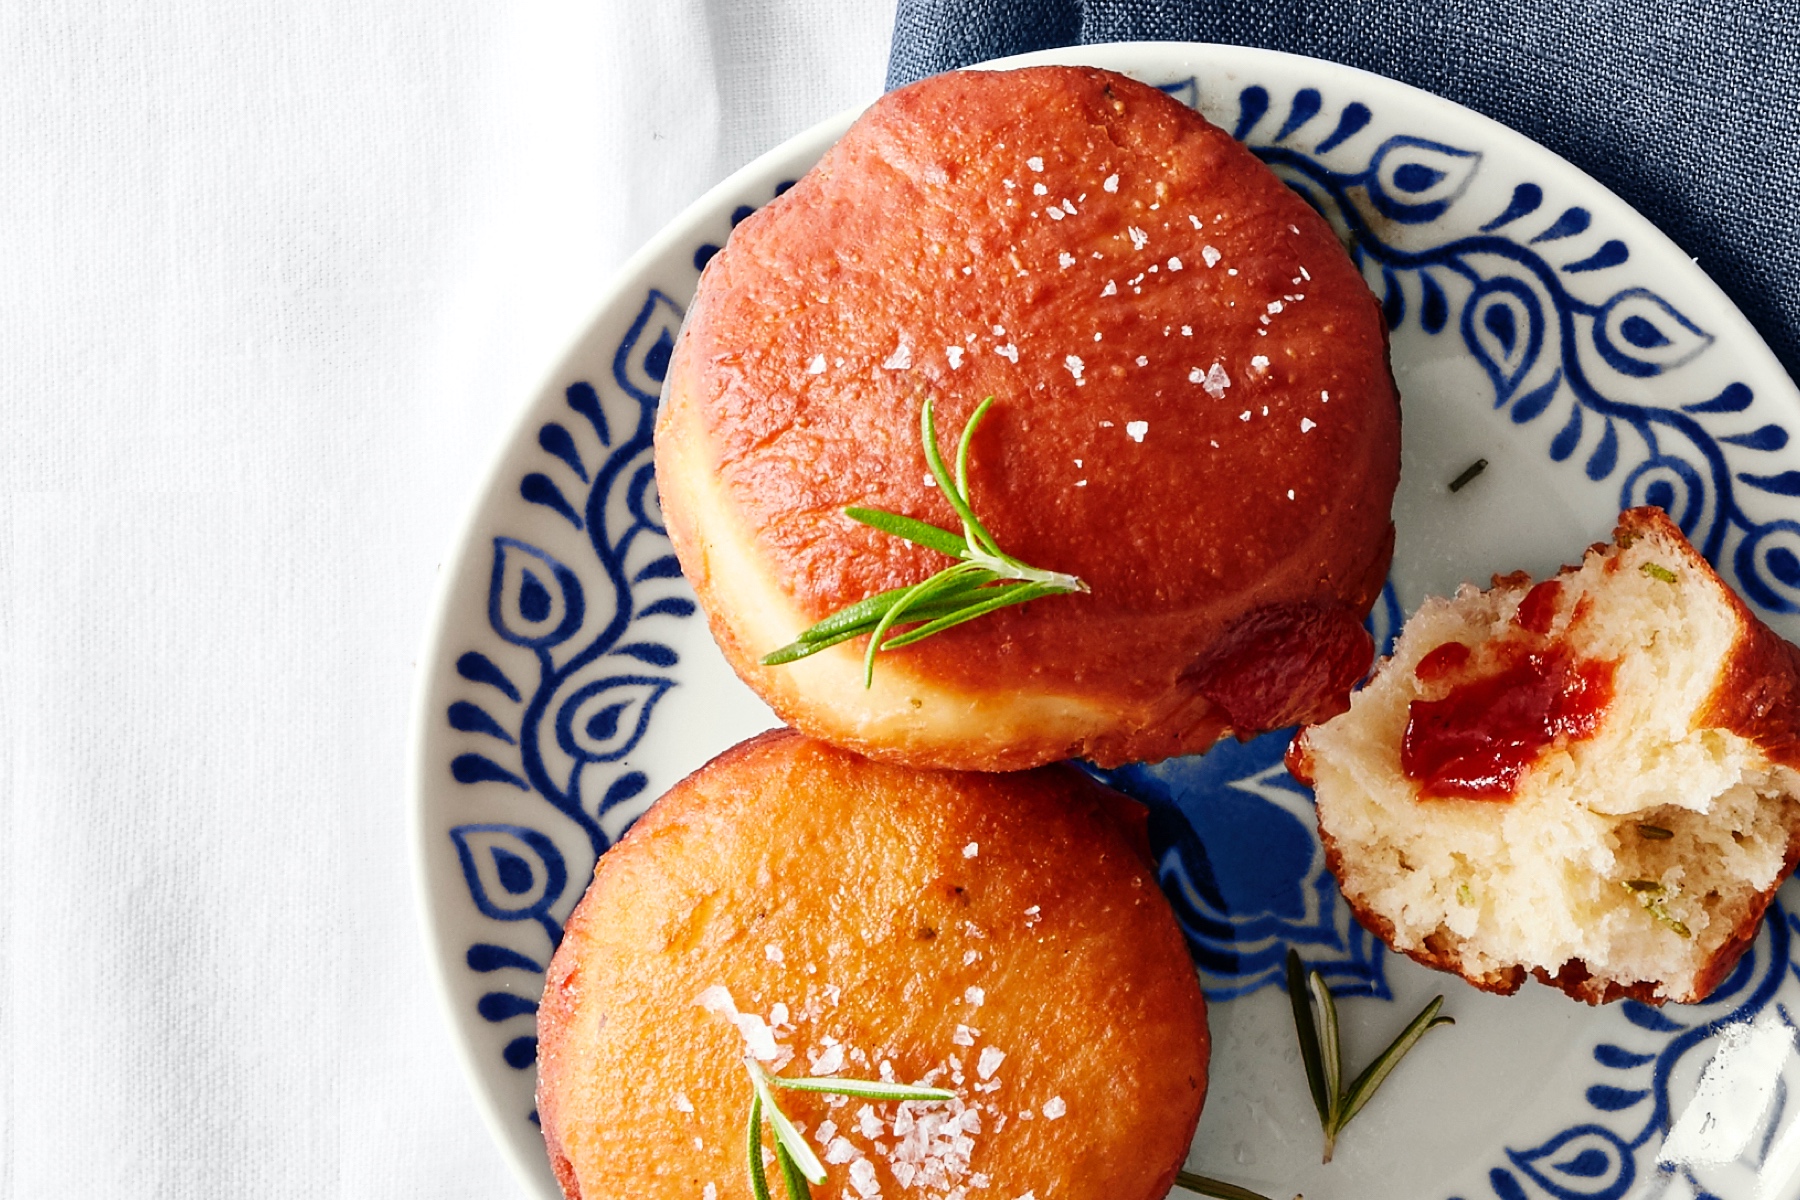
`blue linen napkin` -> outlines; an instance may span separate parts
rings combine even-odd
[[[888,79],[889,88],[990,58],[1064,45],[1141,40],[1182,40],[1258,46],[1333,60],[1408,82],[1497,119],[1553,150],[1614,190],[1693,255],[1751,320],[1792,376],[1800,378],[1800,0],[1184,0],[898,0]]]

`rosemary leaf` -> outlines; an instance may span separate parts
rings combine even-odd
[[[1431,1028],[1446,1024],[1455,1024],[1452,1018],[1438,1016],[1444,998],[1440,995],[1431,1001],[1387,1048],[1353,1082],[1345,1095],[1338,1122],[1340,1129],[1358,1113],[1401,1060]]]
[[[1332,1135],[1342,1127],[1341,1049],[1337,1014],[1334,999],[1321,973],[1314,969],[1308,973],[1309,990],[1319,1009],[1319,1037],[1320,1055],[1329,1107],[1329,1126]],[[1329,1161],[1329,1138],[1326,1161]]]
[[[1659,581],[1672,584],[1677,582],[1677,576],[1672,570],[1659,564],[1647,562],[1639,567],[1642,573]]]
[[[954,1093],[946,1089],[834,1077],[798,1078],[770,1074],[767,1078],[769,1083],[788,1090],[840,1095],[884,1101],[947,1101],[954,1098]]]
[[[746,1140],[750,1181],[754,1200],[771,1200],[761,1155],[762,1148],[761,1127],[761,1092],[753,1090],[749,1112]]]
[[[1647,840],[1669,840],[1674,836],[1671,830],[1662,827],[1644,823],[1637,823],[1636,828],[1640,835]]]
[[[848,506],[844,511],[845,515],[865,525],[940,552],[954,558],[961,556],[967,545],[966,540],[949,531],[920,520],[884,510]]]
[[[1301,1053],[1309,1087],[1322,1127],[1329,1125],[1331,1105],[1327,1095],[1318,1034],[1310,1003],[1303,964],[1297,951],[1290,947],[1286,962],[1287,987]]]
[[[1213,1179],[1182,1169],[1178,1169],[1176,1179],[1177,1186],[1199,1195],[1220,1200],[1268,1200],[1268,1198],[1241,1186]]]
[[[811,1200],[811,1194],[808,1182],[783,1144],[778,1142],[775,1151],[777,1162],[782,1174],[789,1200]]]
[[[1484,472],[1488,465],[1486,458],[1478,458],[1460,473],[1449,483],[1448,490],[1452,493],[1456,493]]]
[[[875,656],[882,651],[902,647],[997,610],[1054,594],[1089,591],[1078,576],[1031,566],[1003,551],[974,512],[968,497],[968,461],[976,427],[995,401],[991,395],[981,402],[963,428],[956,449],[956,472],[953,478],[939,450],[931,400],[926,396],[920,410],[920,436],[932,477],[963,523],[962,538],[940,527],[887,510],[855,506],[844,509],[846,515],[865,525],[951,556],[959,561],[916,585],[887,590],[841,609],[801,633],[794,641],[763,656],[761,665],[774,666],[793,662],[858,636],[868,636],[864,657],[864,687],[872,686]]]
[[[984,598],[974,600],[966,606],[906,632],[887,639],[882,645],[883,650],[898,648],[926,638],[936,633],[1002,608],[1057,594],[1057,589],[1041,584],[1019,582],[984,589],[977,595]]]
[[[774,1101],[768,1090],[768,1073],[760,1066],[746,1059],[746,1066],[779,1146],[785,1147],[799,1170],[811,1183],[818,1184],[825,1182],[826,1174],[824,1165]]]

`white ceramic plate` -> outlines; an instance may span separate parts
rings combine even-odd
[[[1660,502],[1775,627],[1792,637],[1800,627],[1800,396],[1742,316],[1674,245],[1600,185],[1525,138],[1440,98],[1338,65],[1232,46],[1133,44],[1067,50],[1014,61],[1092,62],[1162,86],[1244,140],[1348,234],[1393,327],[1393,363],[1404,401],[1404,453],[1392,584],[1375,618],[1383,636],[1424,596],[1510,569],[1545,572],[1607,534],[1620,507]],[[1800,1012],[1793,918],[1778,904],[1742,967],[1707,1005],[1656,1010],[1629,1003],[1593,1011],[1534,985],[1515,998],[1488,997],[1387,953],[1352,923],[1322,866],[1306,794],[1279,767],[1282,734],[1194,759],[1112,773],[1114,782],[1152,804],[1159,865],[1213,1002],[1214,1081],[1189,1164],[1276,1197],[1552,1200],[1800,1196],[1800,1063],[1791,1013]],[[499,1138],[536,1194],[557,1197],[533,1114],[534,1012],[546,962],[599,854],[659,792],[721,750],[773,722],[715,651],[662,532],[650,471],[650,428],[670,347],[704,261],[738,219],[805,171],[850,121],[847,114],[767,154],[698,201],[627,266],[498,459],[445,580],[418,701],[415,755],[418,874],[433,956],[476,1090]],[[1341,1140],[1335,1162],[1325,1167],[1277,968],[1292,943],[1346,998],[1346,1058],[1355,1070],[1434,992],[1458,1024],[1428,1037]],[[1487,469],[1454,494],[1447,485],[1478,458]]]

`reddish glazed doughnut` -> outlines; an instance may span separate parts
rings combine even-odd
[[[866,753],[923,765],[1012,770],[1079,754],[1105,764],[1199,751],[1227,732],[1242,736],[1339,712],[1372,657],[1361,623],[1380,588],[1392,549],[1391,501],[1398,478],[1399,413],[1380,308],[1326,222],[1236,141],[1157,89],[1099,69],[1046,67],[938,76],[885,96],[786,194],[740,224],[706,271],[676,350],[657,432],[657,479],[672,538],[727,658],[756,691],[796,728]],[[917,425],[923,396],[932,397],[944,452],[984,397],[997,398],[972,445],[972,505],[1003,548],[1034,565],[1079,575],[1092,590],[1001,611],[878,659],[873,689],[863,688],[860,639],[791,665],[764,668],[758,660],[825,615],[880,590],[922,581],[951,560],[848,520],[846,505],[886,508],[957,530],[953,509],[929,480]]]

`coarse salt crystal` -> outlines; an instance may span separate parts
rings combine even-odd
[[[1202,258],[1208,268],[1215,266],[1222,259],[1222,254],[1214,247],[1209,244],[1202,247]]]
[[[965,990],[964,999],[970,1004],[978,1007],[985,1002],[985,989],[972,985]]]
[[[1066,216],[1062,209],[1053,207],[1046,210],[1048,215],[1055,220],[1061,220]]]
[[[1118,291],[1116,281],[1109,281],[1106,285],[1101,294],[1103,297],[1116,295]]]
[[[1309,271],[1304,266],[1300,266],[1298,269],[1301,277],[1309,282],[1311,278]]]
[[[893,370],[905,370],[911,367],[911,346],[905,340],[901,340],[894,351],[882,365],[884,369]]]
[[[972,949],[965,952],[963,958],[963,966],[971,965],[979,959],[980,955],[978,951]]]
[[[830,1044],[815,1056],[809,1054],[810,1065],[809,1070],[813,1076],[828,1076],[842,1070],[844,1065],[844,1048],[838,1044]]]
[[[1269,365],[1269,359],[1263,355],[1257,355],[1252,358],[1251,362],[1251,366],[1259,370],[1266,369]]]
[[[1291,501],[1295,499],[1295,492],[1292,488],[1287,491],[1287,498]]]
[[[1205,378],[1205,373],[1199,367],[1195,367],[1190,370],[1188,378],[1188,382],[1197,384],[1203,382]]]
[[[1119,181],[1119,177],[1117,173],[1107,176],[1102,185],[1104,191],[1108,193],[1117,193]]]
[[[1127,436],[1135,442],[1141,443],[1147,433],[1148,425],[1147,421],[1132,421],[1127,423],[1125,429]]]
[[[1044,168],[1043,158],[1034,156],[1027,159],[1027,166],[1034,172],[1042,172]]]
[[[1040,182],[1033,185],[1032,191],[1034,195],[1041,196],[1047,194],[1048,189],[1045,184]]]
[[[990,1178],[984,1173],[977,1172],[971,1175],[970,1180],[971,1187],[978,1189],[986,1189],[990,1184]]]
[[[859,1158],[851,1164],[849,1173],[852,1185],[860,1196],[867,1198],[877,1196],[880,1190],[873,1164],[866,1158]]]
[[[1019,361],[1019,351],[1015,344],[1009,344],[995,348],[997,353],[1015,364]]]
[[[849,1162],[858,1157],[858,1152],[854,1144],[846,1138],[840,1136],[833,1139],[827,1148],[824,1157],[825,1162],[835,1165],[839,1165]]]
[[[1061,1118],[1066,1114],[1067,1108],[1066,1104],[1059,1095],[1048,1100],[1042,1107],[1042,1113],[1045,1118],[1053,1120]]]
[[[1283,311],[1283,302],[1280,300],[1270,301],[1267,307],[1267,311],[1272,314],[1278,314]]]
[[[718,1194],[718,1189],[714,1183],[709,1182],[702,1188],[702,1196],[703,1200],[717,1200]]]
[[[1167,262],[1167,266],[1170,271],[1179,271],[1183,269],[1181,258],[1172,256]]]
[[[1128,226],[1128,234],[1133,244],[1134,248],[1140,250],[1147,244],[1148,236],[1144,230],[1134,226]]]
[[[964,858],[975,858],[979,853],[979,844],[972,841],[964,847],[962,853]]]
[[[1076,260],[1073,254],[1065,251],[1060,253],[1058,259],[1059,265],[1063,270],[1073,266]]]
[[[992,326],[992,334],[997,337],[1006,335],[1004,326],[998,325]]]
[[[970,1047],[974,1046],[974,1031],[968,1026],[959,1024],[955,1028],[952,1038],[953,1044],[961,1046]]]
[[[1199,218],[1193,214],[1189,214],[1188,218],[1191,223],[1193,228],[1197,230],[1201,228],[1201,222]]]
[[[1065,197],[1062,202],[1062,209],[1070,215],[1077,215],[1077,210],[1075,206],[1070,200]]]
[[[814,1135],[817,1142],[823,1147],[829,1147],[836,1135],[838,1127],[832,1119],[828,1118],[820,1123]]]
[[[873,1139],[881,1136],[886,1132],[886,1128],[875,1112],[872,1105],[865,1104],[857,1112],[858,1130],[865,1138]]]
[[[1204,383],[1204,390],[1210,395],[1216,399],[1222,398],[1227,388],[1231,386],[1231,381],[1226,371],[1220,363],[1215,362],[1209,369],[1206,375]]]
[[[1147,356],[1139,355],[1135,361],[1137,366],[1141,367],[1146,366],[1149,360],[1148,360]]]
[[[1329,392],[1326,390],[1321,390],[1321,402],[1329,402]]]
[[[784,953],[778,945],[772,943],[765,946],[765,955],[769,962],[780,964],[784,962]]]
[[[1181,328],[1181,334],[1185,337],[1192,337],[1192,327],[1188,325],[1183,325]]]
[[[985,1081],[991,1078],[1003,1062],[1006,1056],[1004,1052],[995,1047],[989,1046],[982,1049],[977,1065],[977,1072],[980,1078]]]
[[[1239,272],[1236,268],[1228,268],[1227,271],[1228,276],[1237,276]]]
[[[1309,432],[1316,427],[1316,423],[1309,418],[1302,418],[1300,425],[1302,433]]]
[[[772,1027],[788,1026],[790,1011],[787,1005],[781,1002],[776,1002],[770,1009],[769,1022]]]
[[[963,361],[964,347],[956,345],[952,345],[945,348],[946,357],[951,369],[959,369]]]
[[[1077,382],[1081,381],[1084,368],[1083,360],[1079,356],[1073,355],[1067,355],[1064,361],[1065,367]]]
[[[682,1093],[678,1092],[673,1098],[673,1105],[677,1111],[687,1114],[693,1114],[695,1110],[691,1100]]]
[[[808,375],[818,375],[824,373],[827,368],[826,357],[822,354],[817,354],[810,362],[807,368]]]
[[[1251,418],[1252,414],[1250,410],[1246,410],[1240,414],[1240,420],[1248,422]]]

